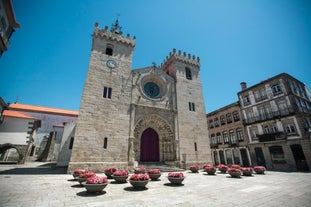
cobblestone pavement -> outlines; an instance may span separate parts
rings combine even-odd
[[[77,181],[73,181],[71,175],[67,174],[63,174],[66,169],[56,169],[48,165],[36,166],[27,164],[25,165],[14,165],[10,166],[0,165],[0,207],[19,207],[23,206],[32,207],[60,207],[64,206],[69,207],[124,206],[145,206],[143,207],[155,206],[159,207],[166,206],[180,206],[184,207],[193,206],[219,206],[223,207],[238,206],[266,206],[278,206],[309,207],[311,204],[311,173],[307,173],[293,172],[291,173],[267,171],[265,175],[255,175],[250,177],[232,178],[227,174],[206,175],[204,172],[192,173],[189,171],[185,171],[186,178],[181,186],[171,186],[167,178],[167,173],[163,173],[159,181],[151,181],[147,184],[146,189],[139,191],[133,189],[129,183],[119,184],[110,179],[108,185],[101,194],[96,195],[86,193],[85,187],[80,187]]]

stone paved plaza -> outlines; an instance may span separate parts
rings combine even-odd
[[[101,194],[97,195],[87,194],[85,188],[79,186],[78,182],[72,180],[72,176],[68,174],[64,174],[65,169],[55,168],[48,164],[40,163],[28,163],[25,165],[0,165],[0,207],[18,207],[22,206],[29,207],[60,207],[64,206],[68,207],[79,206],[93,207],[98,206],[142,206],[146,207],[151,206],[181,206],[185,207],[192,206],[230,206],[277,206],[309,207],[311,204],[311,173],[291,172],[293,173],[277,172],[267,171],[265,175],[255,175],[251,177],[232,178],[227,174],[206,175],[204,172],[192,173],[189,171],[185,171],[186,178],[181,186],[174,186],[170,185],[166,177],[167,173],[163,173],[159,181],[150,181],[146,189],[139,191],[133,189],[129,183],[119,184],[110,179],[108,185]]]

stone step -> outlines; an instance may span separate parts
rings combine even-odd
[[[162,172],[172,172],[181,171],[185,171],[185,169],[182,169],[175,166],[172,166],[161,163],[139,163],[139,166],[144,166],[147,170],[152,169],[158,169]]]

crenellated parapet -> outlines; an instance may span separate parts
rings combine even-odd
[[[92,38],[103,38],[107,39],[111,41],[117,42],[129,45],[130,46],[135,47],[136,43],[136,39],[135,35],[132,39],[130,36],[130,34],[128,34],[125,36],[123,36],[123,34],[121,30],[121,27],[118,26],[118,23],[114,24],[109,31],[108,25],[107,27],[106,25],[103,29],[99,28],[99,24],[97,23],[95,23],[94,31],[92,36],[94,37]]]
[[[186,64],[194,66],[200,68],[200,58],[195,56],[196,55],[187,54],[186,52],[182,52],[181,50],[176,51],[175,47],[172,52],[169,53],[169,56],[166,56],[166,58],[160,66],[161,68],[165,68],[169,65],[170,65],[172,61],[180,61],[185,63]]]

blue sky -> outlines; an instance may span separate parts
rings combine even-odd
[[[133,60],[133,69],[148,66],[155,62],[159,65],[170,52],[175,48],[200,57],[201,63],[201,75],[206,111],[207,113],[237,101],[237,94],[240,90],[240,82],[244,81],[250,86],[281,73],[286,72],[311,87],[311,0],[169,0],[113,0],[12,0],[17,22],[21,24],[21,28],[13,33],[9,49],[0,59],[0,94],[6,102],[13,102],[17,99],[19,103],[67,109],[78,110],[89,61],[91,46],[91,35],[96,21],[102,29],[106,24],[110,27],[119,14],[119,19],[124,35],[129,34],[137,37]]]

